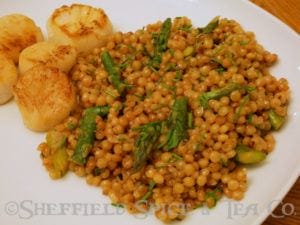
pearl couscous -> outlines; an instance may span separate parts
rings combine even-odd
[[[70,75],[78,97],[78,105],[76,109],[64,123],[57,126],[47,134],[46,141],[39,146],[43,163],[53,179],[61,178],[68,170],[86,179],[87,184],[100,187],[103,194],[109,196],[113,204],[127,209],[131,213],[146,212],[152,206],[156,206],[155,215],[164,222],[183,219],[188,211],[204,206],[213,208],[222,195],[239,201],[243,198],[247,188],[247,173],[244,165],[261,162],[274,148],[275,140],[271,132],[280,128],[284,122],[289,101],[289,88],[287,80],[283,78],[278,79],[269,72],[269,67],[277,61],[277,55],[267,51],[256,41],[253,32],[245,32],[239,24],[233,20],[216,18],[204,28],[195,28],[187,17],[180,17],[148,25],[136,32],[114,33],[104,47],[95,49],[88,55],[79,57],[76,65]]]

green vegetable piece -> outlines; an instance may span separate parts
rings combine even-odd
[[[227,51],[226,54],[226,58],[230,61],[232,65],[236,65],[235,58],[235,57],[234,53],[233,53],[229,51]]]
[[[158,141],[159,137],[161,134],[162,123],[160,121],[156,122],[152,122],[142,126],[138,129],[140,133],[135,143],[133,172],[136,172],[142,168],[146,163],[149,158],[152,151],[156,146],[156,142]]]
[[[165,84],[167,83],[161,82],[159,85],[168,90],[174,92],[176,91],[176,86],[172,86]]]
[[[219,24],[219,16],[218,16],[216,17],[208,23],[205,27],[201,28],[200,29],[201,33],[206,34],[208,34],[214,31],[216,27],[217,28]]]
[[[173,57],[175,53],[174,49],[169,48],[171,49],[168,50],[172,57]]]
[[[186,57],[191,56],[194,52],[194,47],[193,46],[189,46],[185,48],[183,52],[183,56]]]
[[[161,30],[157,37],[154,39],[154,43],[155,51],[156,53],[160,53],[164,52],[167,48],[168,37],[169,39],[172,23],[171,18],[168,18],[163,22]]]
[[[259,163],[265,159],[266,158],[266,154],[260,151],[258,151],[247,146],[243,145],[238,145],[236,149],[236,154],[237,152],[235,159],[238,162],[244,164],[254,164]]]
[[[111,203],[112,206],[120,208],[124,208],[124,205],[119,203]]]
[[[92,59],[88,62],[91,64],[95,66],[99,65],[98,64],[96,59]]]
[[[252,113],[248,115],[247,118],[247,123],[249,124],[253,124],[253,117],[254,115]]]
[[[250,42],[248,41],[241,41],[238,43],[242,46],[244,46],[248,44]]]
[[[110,96],[114,99],[116,99],[118,97],[118,93],[115,93],[115,90],[106,89],[104,92],[105,94]]]
[[[95,70],[87,69],[86,72],[88,75],[93,76],[95,75]]]
[[[191,129],[194,127],[193,120],[193,116],[192,112],[189,112],[188,115],[188,128]]]
[[[133,63],[131,62],[135,59],[131,56],[128,57],[128,58],[123,61],[123,62],[119,64],[119,68],[122,70],[126,69],[127,66],[131,63]]]
[[[63,134],[55,130],[51,130],[53,131],[48,132],[46,136],[46,142],[48,146],[51,150],[51,154],[49,159],[52,164],[52,168],[50,170],[49,168],[49,173],[52,179],[56,179],[60,178],[65,175],[68,169],[68,165],[69,163],[68,159],[68,155],[65,148],[66,142],[66,136]]]
[[[236,90],[242,89],[244,87],[239,84],[235,83],[230,83],[224,87],[220,89],[213,90],[202,94],[199,98],[201,106],[205,109],[207,109],[209,106],[208,101],[214,99],[216,100],[221,98],[222,97],[230,95],[230,93]]]
[[[50,159],[52,163],[53,166],[51,170],[50,171],[51,176],[53,179],[57,179],[60,178],[66,174],[68,170],[69,160],[68,161],[69,157],[68,154],[65,148],[58,148],[60,149],[56,149]]]
[[[215,189],[211,191],[206,192],[205,195],[205,200],[210,199],[208,198],[212,199],[214,204],[210,206],[207,207],[212,208],[216,205],[216,204],[219,199],[220,199],[221,195],[221,190],[218,188]]]
[[[181,70],[177,70],[176,73],[174,80],[175,81],[180,81],[181,80],[183,75]]]
[[[66,141],[66,136],[58,131],[52,130],[53,131],[49,131],[46,136],[46,142],[49,147],[54,150],[65,147]]]
[[[149,65],[151,68],[158,69],[160,65],[162,58],[162,53],[167,50],[167,45],[170,34],[172,23],[171,18],[168,18],[163,22],[160,33],[156,35],[155,34],[153,38],[154,50],[154,54],[151,59],[149,63]]]
[[[219,59],[215,58],[213,58],[212,57],[211,62],[218,64],[218,65],[223,67],[222,63]]]
[[[172,153],[172,157],[170,158],[169,163],[171,163],[182,160],[183,158],[177,154],[176,153]]]
[[[83,117],[80,123],[80,132],[77,144],[72,159],[74,162],[80,165],[84,165],[86,162],[86,158],[88,155],[93,146],[94,140],[94,133],[96,129],[96,124],[95,120],[97,115],[102,116],[103,116],[107,115],[109,111],[109,107],[107,106],[95,106],[97,107],[92,107],[85,110]]]
[[[179,30],[181,30],[187,32],[191,31],[192,27],[192,24],[187,24],[189,25],[185,25],[179,28]]]
[[[154,181],[150,181],[148,188],[148,189],[147,193],[139,200],[145,201],[149,199],[148,198],[152,195],[154,187],[155,187],[156,183]]]
[[[239,106],[236,111],[234,115],[233,122],[236,123],[239,118],[242,111],[245,106],[249,101],[250,99],[249,95],[246,95],[241,101]]]
[[[111,56],[109,53],[109,52],[106,51],[101,54],[101,59],[105,69],[108,73],[109,79],[112,84],[117,90],[121,96],[123,96],[127,90],[128,86],[122,81],[121,77],[120,68],[116,65]]]
[[[162,62],[161,54],[159,54],[161,53],[157,54],[152,57],[151,58],[148,64],[148,66],[153,72],[157,73],[160,66],[161,60]]]
[[[94,176],[98,176],[102,173],[102,169],[98,168],[100,167],[95,167],[92,172],[92,173]]]
[[[229,162],[227,158],[226,160],[222,158],[221,158],[220,162],[222,166],[227,167]]]
[[[220,66],[217,68],[216,69],[217,72],[222,74],[223,73],[227,70],[222,66]]]
[[[248,85],[246,85],[245,87],[244,85],[244,90],[248,93],[250,93],[256,90],[256,88]]]
[[[202,203],[198,204],[192,208],[194,209],[192,210],[198,209],[204,206],[203,205]]]
[[[176,71],[177,69],[176,64],[172,63],[169,63],[166,68],[166,72],[171,71]]]
[[[145,98],[145,96],[137,94],[132,94],[140,100],[143,101]]]
[[[75,130],[76,128],[76,124],[72,123],[73,122],[68,122],[67,124],[67,128],[70,130]]]
[[[219,73],[222,73],[226,71],[227,70],[223,65],[221,61],[216,58],[212,58],[211,61],[212,62],[216,64],[218,64],[218,66],[215,70]]]
[[[282,126],[285,121],[285,117],[279,116],[275,111],[271,109],[271,110],[268,111],[269,120],[273,129],[275,130],[279,130]]]
[[[168,124],[170,129],[167,135],[167,140],[165,144],[164,145],[164,150],[168,151],[178,146],[178,145],[181,141],[187,137],[188,119],[188,113],[187,109],[188,103],[188,99],[185,97],[180,97],[175,100],[175,101],[172,107],[172,112],[169,119]]]

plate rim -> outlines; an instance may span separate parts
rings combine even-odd
[[[298,164],[298,168],[295,169],[293,174],[289,176],[288,182],[283,186],[277,194],[276,197],[276,204],[272,204],[270,208],[265,208],[253,222],[253,225],[258,225],[262,224],[265,220],[267,220],[269,216],[272,216],[273,211],[276,209],[286,196],[300,177],[300,164]],[[296,38],[299,38],[300,36],[294,29],[277,17],[268,11],[267,11],[254,3],[248,0],[242,0],[243,4],[247,5],[247,7],[251,7],[257,11],[259,11],[274,22],[284,29]]]

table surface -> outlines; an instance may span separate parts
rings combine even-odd
[[[293,187],[272,214],[274,216],[269,216],[263,225],[300,225],[300,177],[297,181]],[[280,19],[287,24],[299,34],[300,34],[300,0],[251,0],[252,2],[261,7],[272,14]]]

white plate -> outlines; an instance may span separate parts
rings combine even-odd
[[[88,4],[104,8],[117,29],[124,31],[134,30],[159,19],[185,15],[191,18],[195,25],[203,25],[216,15],[235,19],[241,23],[244,28],[255,32],[259,41],[266,49],[279,54],[280,59],[278,64],[271,70],[276,77],[286,77],[289,81],[292,92],[292,101],[289,108],[289,120],[287,124],[280,132],[275,135],[277,142],[275,151],[270,155],[265,163],[258,168],[251,168],[249,172],[249,188],[245,198],[239,203],[223,199],[215,209],[209,211],[204,209],[196,210],[187,217],[181,224],[197,225],[195,224],[210,225],[214,224],[231,225],[239,224],[252,225],[260,224],[267,217],[288,191],[299,175],[300,155],[299,147],[300,143],[299,135],[300,115],[300,37],[284,24],[247,1],[227,0],[183,0],[179,1],[165,0],[131,0],[123,1],[119,0],[99,1],[80,1]],[[31,132],[24,127],[15,103],[13,101],[8,104],[0,107],[0,152],[0,224],[7,225],[23,224],[98,224],[161,224],[153,215],[135,217],[119,209],[110,206],[108,198],[100,194],[100,190],[86,185],[84,180],[70,174],[66,178],[59,181],[51,181],[41,163],[36,147],[43,139],[44,135]],[[0,16],[16,12],[24,14],[34,19],[44,31],[46,20],[53,10],[63,4],[69,4],[73,1],[37,1],[0,0]],[[291,208],[286,207],[287,213],[291,213]]]

